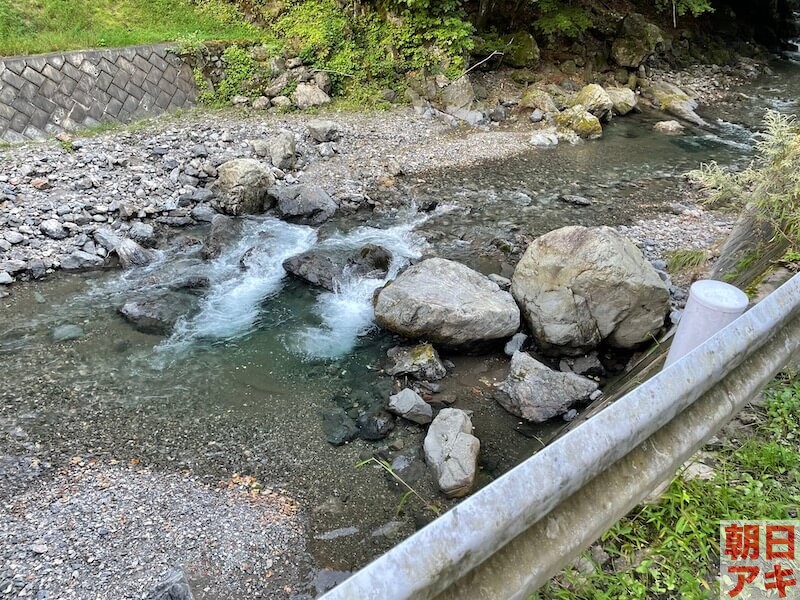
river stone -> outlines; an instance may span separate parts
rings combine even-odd
[[[669,308],[669,290],[656,271],[634,244],[609,227],[588,227],[570,226],[553,231],[538,238],[529,246],[514,272],[511,292],[519,304],[536,341],[544,351],[575,355],[591,350],[604,341],[617,348],[632,348],[650,339],[662,327]]]
[[[631,13],[622,20],[618,34],[612,45],[611,56],[618,65],[625,67],[637,68],[651,56],[664,41],[660,28],[646,20],[644,16],[638,13]]]
[[[366,413],[359,416],[356,422],[358,429],[358,434],[362,439],[370,441],[376,441],[384,438],[394,429],[394,418],[391,414],[381,411],[375,414]]]
[[[608,120],[612,117],[613,102],[603,87],[597,84],[589,84],[582,88],[576,95],[573,101],[575,105],[582,105],[592,114],[601,120]]]
[[[667,135],[681,135],[685,130],[684,126],[676,120],[669,120],[667,121],[660,121],[653,125],[653,130],[659,133]]]
[[[66,238],[68,236],[68,232],[58,219],[48,219],[41,222],[39,229],[45,235],[50,238],[58,240]]]
[[[555,115],[555,120],[560,130],[570,131],[585,139],[597,139],[601,137],[603,133],[601,124],[598,118],[587,110],[583,105],[577,104]]]
[[[314,141],[321,143],[337,141],[341,136],[338,124],[331,120],[315,119],[307,122],[307,127],[310,135]]]
[[[101,227],[94,231],[93,236],[95,241],[109,252],[113,252],[121,242],[122,238],[119,233],[108,227]]]
[[[479,439],[472,434],[472,422],[467,412],[458,409],[446,408],[439,413],[430,426],[424,441],[424,449],[426,461],[433,473],[439,487],[449,498],[462,497],[469,493],[473,485],[477,469],[477,462],[480,446]]]
[[[545,114],[554,114],[559,111],[551,95],[546,91],[534,86],[530,86],[525,91],[520,101],[519,106],[523,108],[538,110]]]
[[[559,139],[557,132],[553,129],[547,129],[534,132],[529,141],[533,146],[540,147],[553,147],[558,145]]]
[[[618,115],[623,116],[628,114],[636,108],[638,99],[634,91],[625,87],[609,87],[604,90],[613,104],[613,112]]]
[[[253,214],[262,212],[267,208],[268,196],[268,188],[274,184],[274,179],[270,170],[257,160],[242,158],[232,160],[224,163],[218,167],[218,180],[210,187],[216,196],[211,200],[212,207],[220,212],[231,215]]]
[[[291,99],[298,108],[305,109],[310,107],[323,105],[329,103],[331,100],[330,96],[321,89],[316,84],[308,83],[299,83],[292,95]],[[275,103],[274,98],[272,103]]]
[[[0,271],[0,285],[8,285],[14,282],[13,278],[8,272],[4,271]]]
[[[337,278],[341,273],[341,266],[329,255],[319,250],[310,250],[286,259],[283,263],[283,268],[290,274],[307,282],[324,288],[330,291],[335,291]]]
[[[223,249],[237,240],[241,232],[241,222],[225,215],[215,214],[211,221],[211,228],[205,242],[203,249],[203,256],[207,259],[214,258],[220,255]]]
[[[468,76],[462,76],[445,86],[439,93],[439,99],[442,105],[446,108],[446,112],[453,114],[455,112],[461,109],[466,110],[470,110],[475,101],[475,92],[472,84]]]
[[[135,222],[130,228],[127,235],[133,240],[144,246],[151,247],[155,246],[156,240],[156,233],[154,228],[152,225],[140,222]]]
[[[172,568],[167,573],[162,576],[160,581],[151,591],[147,597],[147,600],[193,600],[193,595],[183,570],[179,568]]]
[[[394,376],[409,375],[419,380],[430,381],[437,381],[447,376],[447,371],[434,347],[429,342],[410,347],[393,347],[387,351],[387,355],[393,363],[385,369],[388,375]]]
[[[57,327],[52,331],[51,336],[52,340],[56,342],[70,341],[82,338],[85,334],[84,330],[79,326],[72,324],[66,324]]]
[[[322,417],[322,428],[327,441],[334,446],[340,446],[354,439],[358,434],[358,428],[354,420],[348,416],[344,409],[340,408],[336,408],[325,412]]]
[[[376,321],[385,328],[409,338],[423,338],[437,344],[456,347],[505,338],[515,334],[519,327],[520,317],[519,310],[511,295],[485,276],[458,262],[439,258],[431,258],[412,266],[376,293],[374,303]]]
[[[293,133],[287,131],[283,131],[269,142],[269,155],[273,166],[285,171],[294,167],[296,162],[296,141]]]
[[[698,105],[696,101],[674,84],[661,80],[656,80],[642,85],[642,94],[654,101],[661,110],[693,124],[700,126],[706,126],[708,125],[695,111]]]
[[[431,406],[427,403],[415,392],[409,388],[405,388],[397,394],[390,396],[388,409],[392,412],[406,419],[419,424],[426,424],[432,422],[433,414]]]
[[[514,415],[535,423],[540,423],[565,412],[576,403],[588,400],[589,396],[599,387],[596,382],[572,373],[564,373],[552,370],[526,353],[516,352],[512,358],[509,374],[505,381],[500,384],[496,398],[503,408]]]
[[[15,231],[6,231],[4,235],[5,240],[12,244],[18,244],[24,241],[25,237],[21,234]]]
[[[114,250],[118,257],[123,268],[126,269],[132,267],[145,266],[154,260],[155,254],[150,250],[145,249],[136,242],[129,238],[124,238]]]
[[[522,349],[528,339],[528,335],[521,332],[514,335],[504,346],[504,353],[511,358],[514,354]]]
[[[68,255],[62,256],[60,260],[62,269],[67,270],[80,270],[91,269],[101,267],[104,265],[104,259],[97,255],[78,250]]]
[[[337,210],[337,204],[325,190],[319,186],[310,184],[297,184],[280,189],[277,193],[278,211],[283,218],[295,222],[318,225],[328,220]]]

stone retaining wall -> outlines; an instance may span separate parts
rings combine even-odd
[[[167,45],[150,45],[118,49],[83,51],[35,56],[0,59],[0,140],[15,142],[43,138],[60,132],[95,126],[105,122],[125,123],[134,119],[151,116],[194,105],[197,93],[191,68],[169,50]]]

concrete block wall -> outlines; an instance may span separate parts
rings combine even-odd
[[[106,122],[124,123],[147,116],[153,116],[194,105],[197,93],[191,68],[170,50],[167,44],[103,50],[94,50],[0,59],[0,140],[11,142],[42,139],[63,131],[72,131]]]

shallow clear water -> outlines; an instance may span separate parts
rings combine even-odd
[[[408,210],[320,231],[267,218],[247,219],[240,242],[209,264],[177,240],[146,270],[56,276],[34,285],[16,285],[10,298],[0,300],[0,416],[20,425],[38,446],[31,450],[53,463],[70,456],[94,456],[111,460],[135,460],[157,469],[188,471],[216,482],[238,473],[251,474],[265,484],[283,486],[302,501],[311,523],[310,546],[320,565],[348,569],[358,566],[431,518],[422,507],[410,506],[404,515],[395,515],[402,490],[377,469],[355,465],[378,450],[390,458],[419,455],[420,429],[400,423],[386,442],[356,442],[337,449],[326,443],[321,430],[321,413],[339,405],[354,414],[384,403],[392,383],[379,372],[387,350],[397,340],[373,327],[370,298],[384,280],[348,277],[336,292],[318,291],[284,276],[282,260],[314,246],[339,253],[375,242],[394,254],[388,279],[413,260],[432,253],[458,259],[482,271],[509,274],[525,239],[566,224],[622,224],[653,213],[680,199],[681,174],[704,160],[738,165],[748,159],[754,129],[767,106],[794,113],[799,66],[779,62],[775,75],[744,88],[749,99],[703,111],[715,128],[676,138],[652,134],[651,125],[662,116],[647,113],[613,122],[602,141],[571,147],[534,150],[520,157],[459,172],[434,172],[393,192],[423,207],[435,200],[440,206],[428,214]],[[560,424],[531,429],[505,413],[489,398],[487,384],[505,376],[505,358],[495,355],[481,358],[453,356],[456,367],[440,396],[474,412],[475,432],[482,441],[481,486],[535,451]],[[174,292],[187,309],[169,338],[139,333],[116,312],[125,301],[163,290],[192,273],[209,278],[208,292]],[[54,328],[69,323],[84,328],[84,338],[55,344],[50,337]],[[424,471],[407,476],[424,496],[432,498],[437,494]],[[563,193],[585,195],[594,200],[591,207],[572,207],[556,200]],[[394,536],[371,536],[373,531],[390,521],[401,522]],[[355,526],[355,534],[330,538],[325,532]],[[248,271],[240,268],[241,255],[255,246]],[[2,452],[23,451],[7,439]]]

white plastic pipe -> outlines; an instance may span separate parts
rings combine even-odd
[[[700,280],[691,285],[689,297],[671,346],[664,369],[693,350],[744,313],[749,303],[747,295],[734,286],[717,280]]]

